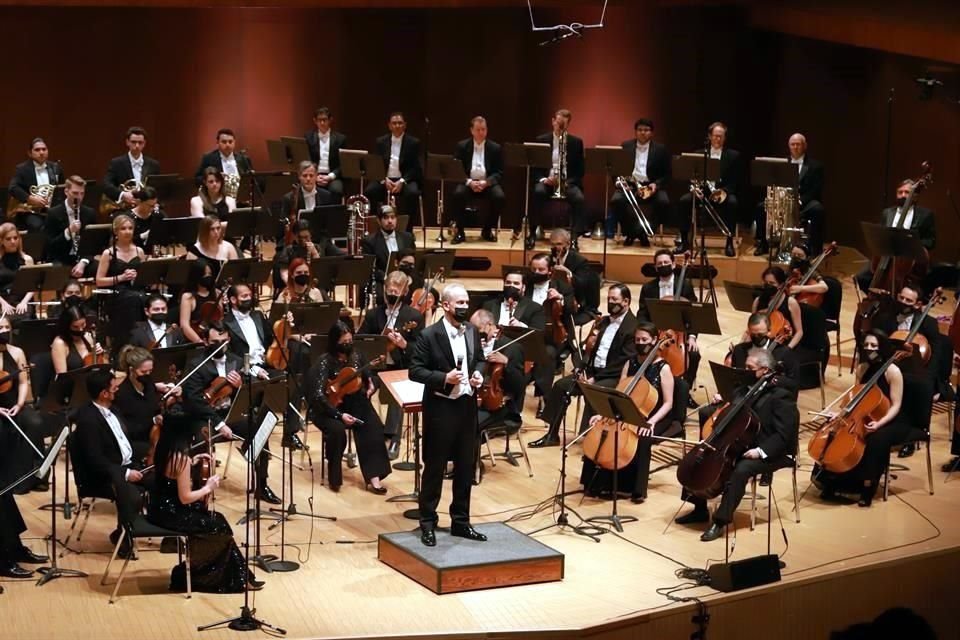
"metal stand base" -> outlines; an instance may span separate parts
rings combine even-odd
[[[613,525],[616,530],[621,533],[624,531],[622,524],[639,521],[637,517],[631,516],[621,516],[616,513],[614,513],[608,516],[599,516],[588,518],[586,522],[596,523],[605,522]]]
[[[63,577],[68,577],[85,578],[90,576],[86,573],[78,570],[64,569],[57,567],[42,567],[37,570],[43,576],[37,581],[36,586],[41,586],[55,579]]]
[[[410,461],[400,461],[402,462],[397,462],[392,465],[392,469],[399,471],[412,471],[416,470],[417,466],[414,462]]]
[[[209,624],[197,627],[197,631],[203,631],[225,625],[232,630],[237,631],[252,631],[262,629],[266,629],[281,635],[286,635],[286,630],[269,624],[259,619],[254,616],[255,610],[251,610],[246,606],[242,606],[240,616]]]

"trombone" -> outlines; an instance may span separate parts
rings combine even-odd
[[[567,132],[565,128],[559,136],[558,145],[558,164],[556,177],[557,179],[557,185],[551,197],[553,199],[566,199],[567,167]]]
[[[615,186],[620,189],[629,205],[636,216],[641,229],[646,236],[651,238],[655,236],[653,228],[640,207],[634,191],[627,178],[620,176],[615,179]]]

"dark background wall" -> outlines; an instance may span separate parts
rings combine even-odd
[[[918,58],[780,33],[743,7],[651,6],[627,2],[609,7],[606,28],[548,47],[538,47],[524,7],[441,9],[245,8],[241,9],[0,7],[0,59],[7,61],[5,82],[0,90],[0,172],[6,180],[34,135],[42,135],[68,170],[99,180],[110,157],[122,153],[125,127],[137,123],[148,129],[148,154],[160,159],[165,171],[192,173],[219,126],[232,126],[260,169],[268,167],[264,138],[301,134],[309,128],[312,109],[324,103],[334,109],[337,128],[347,133],[352,147],[369,147],[384,130],[389,110],[404,109],[412,135],[425,136],[425,117],[430,119],[430,150],[444,153],[467,134],[468,120],[477,113],[487,116],[495,140],[520,141],[547,130],[552,110],[563,105],[574,111],[573,131],[591,144],[615,144],[630,136],[633,119],[644,114],[656,119],[657,137],[675,152],[697,148],[709,122],[720,118],[730,125],[729,145],[751,155],[784,155],[787,137],[795,130],[807,133],[811,154],[827,164],[828,235],[846,244],[859,243],[859,220],[874,217],[899,178],[915,174],[922,159],[933,162],[936,183],[924,200],[937,211],[941,240],[935,257],[952,260],[960,246],[960,219],[949,206],[945,191],[960,184],[960,108],[943,100],[919,101],[913,80],[928,64]],[[896,88],[890,185],[882,185],[889,88]],[[593,8],[538,11],[537,22],[591,21]],[[592,178],[587,183],[589,206],[598,218],[603,206],[603,180]],[[511,217],[522,207],[522,177],[510,174]],[[428,186],[428,211],[432,211],[436,186]]]

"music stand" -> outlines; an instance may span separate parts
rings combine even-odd
[[[676,300],[649,299],[645,301],[652,321],[659,329],[670,329],[691,334],[722,335],[718,320],[716,306],[709,304]]]
[[[587,401],[597,414],[609,419],[635,427],[646,423],[646,419],[638,410],[632,399],[627,395],[615,389],[590,384],[579,380],[577,383]],[[587,522],[603,522],[610,523],[618,532],[623,533],[622,524],[637,521],[635,516],[619,516],[618,511],[618,480],[619,470],[615,468],[612,472],[612,511],[610,516],[599,516],[588,518]],[[614,450],[619,451],[619,428],[614,427]],[[601,469],[598,464],[595,473]]]
[[[298,169],[300,163],[304,161],[310,160],[309,149],[305,140],[306,139],[282,136],[278,140],[270,139],[266,139],[266,144],[268,153],[268,157],[271,163],[276,166],[290,166]]]
[[[729,301],[735,310],[747,313],[753,313],[753,301],[759,297],[763,292],[763,288],[757,285],[734,282],[725,280],[723,284],[725,290]]]
[[[184,261],[173,257],[166,257],[142,261],[136,268],[137,275],[133,284],[140,287],[146,288],[155,284],[159,283],[161,288],[169,285],[167,274],[171,266]]]
[[[276,223],[268,210],[261,207],[254,208],[250,207],[236,209],[227,216],[229,237],[236,238],[259,236],[275,237],[276,233]]]
[[[183,181],[178,173],[171,173],[169,174],[155,174],[149,175],[144,179],[144,183],[148,183],[150,187],[156,189],[158,200],[162,201],[171,198],[178,190],[178,186]]]
[[[355,286],[359,288],[368,284],[374,278],[375,256],[362,254],[327,257],[310,260],[311,278],[316,277],[320,285],[324,285],[329,282],[330,286],[326,290],[334,290],[336,286]]]
[[[437,239],[442,250],[445,241],[444,228],[442,217],[444,212],[444,197],[445,181],[451,181],[458,183],[464,183],[467,179],[467,175],[460,160],[450,155],[427,153],[426,179],[440,181],[440,188],[438,192],[437,211],[437,224],[441,228]],[[425,244],[426,242],[426,224],[424,218],[422,222]]]
[[[415,252],[415,271],[422,274],[426,280],[438,273],[442,269],[444,274],[448,276],[452,273],[453,267],[456,257],[456,249],[439,249],[417,249]],[[397,269],[398,257],[396,253],[390,255],[387,272],[389,272]]]
[[[717,392],[725,402],[732,402],[736,394],[736,390],[741,387],[750,385],[756,382],[756,376],[752,371],[730,367],[720,363],[710,361],[709,363],[714,380],[717,386]]]
[[[28,358],[39,353],[49,353],[51,344],[57,333],[57,320],[46,318],[40,319],[22,319],[14,329],[16,340],[15,344],[24,351]]]
[[[272,263],[258,260],[254,258],[241,258],[241,259],[225,261],[221,269],[218,280],[221,285],[225,283],[229,284],[244,283],[252,285],[262,285],[269,279],[272,269]]]
[[[110,245],[113,233],[112,228],[112,224],[94,224],[83,227],[78,244],[77,256],[78,258],[86,256],[97,257]]]
[[[701,153],[684,153],[672,158],[672,175],[677,181],[690,181],[692,242],[694,244],[699,236],[700,244],[698,254],[701,270],[700,283],[701,301],[706,301],[703,295],[704,274],[710,272],[710,268],[706,245],[705,228],[698,218],[697,209],[698,202],[707,213],[724,236],[731,237],[731,233],[709,200],[699,197],[702,192],[699,186],[708,181],[717,182],[721,177],[720,159],[709,158],[708,153],[705,151]],[[717,302],[716,293],[713,280],[709,279],[710,300]]]
[[[363,195],[365,182],[382,182],[386,177],[386,166],[382,156],[364,150],[340,148],[339,154],[342,177],[359,180],[359,194]]]
[[[625,150],[619,146],[598,145],[585,151],[585,170],[586,174],[604,175],[604,209],[605,213],[610,201],[609,188],[612,181],[621,176],[626,177],[632,175],[634,166],[635,154]],[[604,274],[606,273],[607,253],[607,235],[605,231],[604,235],[603,256]]]
[[[307,221],[313,238],[324,236],[328,238],[347,238],[351,214],[343,204],[319,205],[311,210],[303,210],[299,217]]]
[[[60,265],[43,264],[45,265],[23,265],[15,272],[13,281],[11,285],[11,294],[22,296],[35,291],[39,300],[43,291],[59,291],[63,288],[70,277],[71,267]]]
[[[776,157],[757,157],[751,163],[750,172],[751,184],[762,189],[769,187],[782,187],[792,189],[792,196],[797,205],[797,215],[800,211],[799,192],[799,172],[798,165],[790,163],[789,159]],[[770,262],[776,256],[778,261],[785,262],[789,261],[789,250],[784,241],[783,235],[775,239],[768,236],[766,229],[759,230],[767,239],[771,249],[769,256]],[[784,227],[782,233],[789,233],[795,237],[797,233],[804,232],[801,227]],[[800,220],[794,221],[799,224]]]
[[[165,246],[174,246],[178,245],[187,246],[194,244],[197,239],[201,217],[190,217],[162,218],[158,216],[151,219],[150,238],[154,245]]]
[[[539,364],[546,364],[550,363],[550,359],[545,348],[545,331],[528,327],[518,327],[501,325],[500,328],[504,336],[509,340],[514,340],[520,338],[525,334],[530,333],[515,343],[523,349],[524,361],[533,362]]]
[[[891,272],[895,274],[898,258],[907,258],[913,260],[920,260],[924,258],[925,250],[919,239],[909,230],[884,226],[880,224],[865,222],[861,222],[861,227],[868,250],[872,256],[887,256],[892,258]],[[898,289],[898,283],[894,282],[894,289]],[[899,291],[895,290],[889,293],[895,295]]]
[[[522,167],[525,171],[525,194],[524,209],[521,227],[522,240],[524,244],[523,254],[523,262],[526,263],[526,237],[530,234],[529,225],[529,211],[531,187],[530,182],[532,168],[543,169],[550,169],[552,165],[552,149],[551,144],[547,143],[523,142],[525,143],[504,143],[504,159],[507,167]]]
[[[413,456],[414,488],[412,493],[388,498],[386,502],[418,502],[421,486],[421,479],[420,474],[421,460],[419,424],[419,414],[422,410],[422,401],[424,390],[424,384],[409,380],[408,370],[400,370],[382,371],[377,374],[395,402],[408,417],[408,428],[410,434],[406,459],[409,459],[410,447],[412,441]],[[403,516],[408,519],[419,520],[420,513],[418,508],[404,511]]]
[[[154,348],[151,352],[154,362],[154,371],[159,373],[159,377],[167,377],[167,382],[176,382],[173,376],[168,375],[174,370],[178,372],[186,371],[186,363],[203,352],[205,345],[198,343],[186,343],[170,347]]]

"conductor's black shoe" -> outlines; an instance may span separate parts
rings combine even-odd
[[[948,473],[953,471],[960,470],[960,456],[955,456],[947,462],[941,466],[941,470]]]
[[[766,240],[760,240],[755,244],[754,255],[759,256],[764,255],[769,253],[769,246]]]
[[[533,250],[535,246],[536,240],[535,236],[531,234],[526,237],[525,242],[525,246],[527,250]]]
[[[700,536],[700,540],[704,542],[709,542],[718,539],[723,535],[724,527],[715,522]]]
[[[726,240],[724,252],[724,255],[728,257],[735,257],[735,252],[733,244],[733,237],[727,237]]]
[[[458,232],[451,241],[451,244],[459,244],[465,242],[466,238],[464,232]]]
[[[297,434],[292,434],[288,437],[284,437],[281,443],[284,448],[288,448],[294,450],[302,450],[306,448],[304,444]]]
[[[540,448],[552,446],[559,446],[560,442],[558,437],[548,434],[528,444],[528,446],[536,448]]]
[[[43,564],[49,561],[48,556],[37,554],[25,546],[22,546],[16,561],[28,564]]]
[[[11,578],[19,578],[17,579],[29,578],[33,576],[33,571],[24,568],[15,563],[12,562],[0,567],[0,576]]]
[[[479,532],[470,525],[452,525],[450,532],[451,536],[460,537],[476,541],[487,541],[487,536]]]
[[[484,229],[481,234],[482,239],[489,242],[497,242],[497,239],[492,230],[493,229]]]
[[[263,485],[257,492],[257,497],[264,502],[275,505],[283,504],[281,500],[267,485]]]
[[[902,446],[898,454],[898,458],[906,458],[910,457],[915,453],[916,447],[915,443],[907,443]]]
[[[694,508],[691,512],[677,517],[674,521],[678,524],[690,524],[706,522],[709,520],[709,512],[705,509]]]
[[[431,529],[422,529],[420,539],[423,545],[430,547],[436,546],[436,535],[434,529],[430,528]]]

